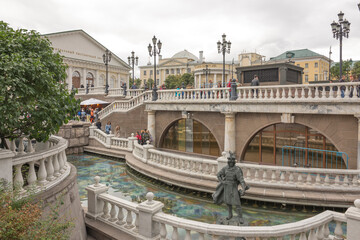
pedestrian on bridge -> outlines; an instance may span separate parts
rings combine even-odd
[[[257,75],[254,75],[254,78],[251,82],[251,86],[260,86],[260,84],[259,79]],[[257,99],[258,95],[258,89],[256,89],[256,91],[253,89],[252,90],[252,94],[254,98],[256,97]],[[256,95],[254,95],[254,93],[255,91],[256,93]]]

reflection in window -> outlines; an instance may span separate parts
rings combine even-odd
[[[220,156],[220,150],[216,140],[213,135],[204,125],[197,121],[192,119],[181,119],[172,124],[166,132],[160,147],[186,152],[190,152],[209,155],[216,156]]]
[[[269,165],[300,166],[323,168],[347,168],[346,156],[339,153],[334,145],[324,136],[315,130],[299,124],[285,124],[281,123],[268,126],[257,133],[250,142],[245,152],[244,161],[248,162],[252,162]]]

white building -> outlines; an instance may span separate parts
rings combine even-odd
[[[88,34],[82,30],[74,30],[69,31],[46,34],[45,35],[51,42],[55,52],[59,52],[64,58],[64,63],[68,65],[66,82],[69,87],[79,88],[87,85],[97,87],[104,87],[106,83],[106,74],[105,65],[102,57],[105,52],[106,48]],[[118,88],[125,82],[129,87],[129,76],[130,66],[125,62],[113,53],[112,54],[111,60],[108,65],[108,83],[110,88]]]

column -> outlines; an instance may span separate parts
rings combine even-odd
[[[155,115],[156,111],[149,110],[147,111],[148,113],[148,122],[147,127],[152,137],[153,141],[152,145],[156,146],[155,141],[156,143],[155,136],[156,138],[155,133]]]
[[[72,66],[69,66],[68,70],[68,74],[67,79],[68,89],[71,90],[72,88],[72,74],[73,70]]]
[[[117,81],[118,85],[117,83],[116,88],[120,88],[121,86],[121,80],[120,73],[117,73],[117,79],[118,79]]]
[[[214,77],[214,79],[213,84],[214,82],[214,87],[217,87],[217,81],[216,76],[217,76],[215,72]]]
[[[165,84],[166,77],[165,76],[165,71],[167,70],[163,69],[162,68],[163,78],[162,77],[163,80],[161,84]]]
[[[229,151],[235,152],[235,145],[236,147],[235,138],[235,113],[231,112],[223,112],[223,113],[225,116],[225,126],[224,145],[224,151],[228,152]]]
[[[100,87],[99,84],[99,77],[98,70],[95,70],[95,81],[94,86],[96,87]]]
[[[357,145],[357,169],[360,169],[360,114],[356,114],[355,117],[357,118],[358,122],[358,130]]]
[[[201,74],[199,74],[198,77],[198,88],[201,88]]]
[[[86,81],[87,69],[85,68],[83,68],[83,77],[81,79],[81,84],[83,84],[86,89],[86,83],[87,85]]]

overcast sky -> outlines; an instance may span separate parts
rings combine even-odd
[[[0,20],[7,22],[14,28],[34,29],[43,34],[69,30],[82,29],[126,62],[131,51],[135,51],[139,59],[139,65],[145,65],[149,60],[147,48],[154,34],[163,44],[161,52],[163,58],[168,58],[185,49],[198,56],[200,50],[204,50],[205,61],[222,61],[222,56],[217,51],[216,43],[224,32],[232,43],[231,53],[226,56],[226,60],[237,59],[238,54],[244,51],[249,52],[256,52],[266,56],[266,60],[287,51],[306,48],[328,57],[330,45],[333,53],[331,58],[335,61],[339,61],[339,41],[333,38],[330,25],[332,21],[338,19],[337,14],[341,11],[345,12],[345,17],[351,24],[350,38],[343,40],[343,59],[360,60],[360,12],[357,6],[360,0],[221,0],[98,0],[0,0]]]

